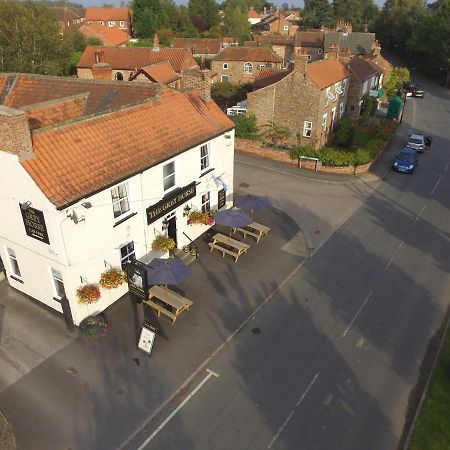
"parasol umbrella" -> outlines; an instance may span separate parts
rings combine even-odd
[[[250,194],[246,194],[236,200],[236,205],[240,208],[247,210],[254,211],[270,207],[272,204],[271,200],[267,197],[263,196],[259,196]]]
[[[179,285],[186,277],[190,275],[191,271],[181,260],[175,259],[168,259],[156,258],[146,265],[149,284],[161,285],[165,285],[167,291],[167,285]]]
[[[214,215],[214,219],[217,224],[222,225],[233,228],[237,228],[245,226],[253,222],[252,218],[246,213],[242,211],[235,209],[227,209],[219,211]],[[231,235],[231,229],[230,231],[230,237]]]

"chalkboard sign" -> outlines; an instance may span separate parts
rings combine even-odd
[[[151,354],[154,341],[154,340],[156,333],[152,327],[145,323],[143,324],[141,331],[138,346],[138,348],[142,350],[148,354],[149,355]]]
[[[35,209],[31,207],[24,208],[19,204],[20,209],[22,216],[26,233],[29,236],[42,242],[49,244],[49,239],[45,221],[43,212],[39,210]]]
[[[145,266],[146,265],[139,261],[136,260],[128,262],[126,268],[127,276],[127,280],[130,294],[134,295],[138,300],[142,300],[146,299],[148,295],[147,271]]]
[[[223,189],[222,189],[218,191],[218,209],[220,209],[225,206],[226,202],[226,191]]]

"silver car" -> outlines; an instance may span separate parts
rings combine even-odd
[[[423,135],[417,134],[411,134],[408,139],[407,143],[407,147],[409,147],[415,149],[420,153],[424,152],[425,146],[425,138]]]

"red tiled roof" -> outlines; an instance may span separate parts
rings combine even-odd
[[[36,155],[33,159],[21,162],[23,166],[50,201],[59,208],[65,207],[99,190],[103,189],[161,162],[233,128],[233,124],[213,101],[204,102],[196,91],[182,93],[178,91],[163,88],[159,98],[131,107],[57,127],[37,130],[32,133],[33,149]]]
[[[263,17],[252,8],[250,8],[248,12],[248,18],[254,19],[258,19]]]
[[[259,43],[265,43],[269,45],[293,45],[294,43],[294,37],[290,36],[274,35],[254,35],[254,40]]]
[[[357,76],[360,80],[364,81],[370,79],[374,75],[378,74],[382,72],[382,70],[369,60],[367,60],[358,56],[351,59],[348,65],[351,72]]]
[[[222,51],[212,59],[219,61],[244,61],[267,62],[272,62],[277,63],[282,62],[282,58],[281,58],[269,49],[262,47],[229,47]]]
[[[268,86],[279,81],[285,77],[292,72],[292,66],[290,66],[289,69],[279,69],[265,68],[261,69],[257,75],[253,84],[254,90],[260,89],[264,87]]]
[[[190,50],[194,54],[216,54],[220,52],[221,48],[221,39],[192,38],[174,38],[173,48],[184,48]]]
[[[364,59],[369,60],[374,64],[375,64],[383,70],[390,70],[391,66],[389,62],[380,54],[375,54],[373,50],[371,52],[366,54],[362,56]]]
[[[104,45],[114,47],[125,43],[130,40],[130,36],[124,31],[117,28],[110,28],[97,23],[92,23],[88,24],[84,24],[79,28],[79,32],[83,34],[86,38],[90,38],[95,37],[101,40]]]
[[[335,83],[351,76],[351,74],[344,64],[336,60],[329,59],[327,60],[322,60],[307,64],[306,73],[311,80],[319,87],[323,89],[334,84]]]
[[[155,86],[149,83],[127,83],[119,81],[106,81],[68,78],[26,74],[0,74],[0,81],[14,76],[16,80],[8,94],[4,100],[3,105],[15,108],[20,108],[29,105],[71,96],[82,93],[89,92],[86,107],[85,114],[97,113],[119,108],[123,106],[136,103],[155,96]]]
[[[325,32],[323,31],[297,31],[295,37],[295,47],[315,47],[322,48],[324,44]]]
[[[85,17],[85,21],[128,21],[130,17],[131,11],[127,8],[114,7],[110,8],[86,8]]]
[[[198,66],[190,52],[186,49],[174,48],[160,48],[157,52],[151,48],[136,48],[118,47],[114,48],[108,47],[87,46],[77,66],[80,68],[91,68],[95,61],[95,53],[101,50],[101,62],[108,63],[114,70],[134,70],[164,61],[169,61],[176,73],[179,73],[185,69]]]
[[[161,83],[166,85],[177,80],[182,77],[176,73],[168,61],[165,61],[151,66],[142,67],[141,71],[146,73],[154,82]],[[129,80],[131,81],[134,79],[133,77]]]

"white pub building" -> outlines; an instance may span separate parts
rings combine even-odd
[[[62,313],[61,299],[66,296],[74,323],[78,325],[85,317],[102,311],[126,293],[128,288],[126,283],[115,289],[100,288],[101,296],[97,302],[89,304],[79,303],[76,290],[86,284],[98,284],[101,274],[109,267],[120,267],[134,257],[146,263],[162,254],[151,250],[151,243],[157,235],[166,234],[174,239],[179,249],[208,230],[207,224],[188,225],[187,210],[204,210],[226,208],[232,205],[234,142],[233,124],[213,101],[201,97],[197,91],[183,92],[148,84],[70,79],[34,75],[0,74],[0,253],[10,285]]]

